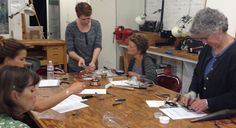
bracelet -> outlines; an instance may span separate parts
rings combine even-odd
[[[70,95],[70,92],[67,88],[66,93],[66,95]]]

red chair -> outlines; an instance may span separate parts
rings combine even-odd
[[[172,90],[176,92],[180,92],[181,88],[182,88],[182,84],[180,80],[177,76],[173,75],[162,74],[158,74],[157,77],[157,82],[158,80],[157,84],[168,89]]]

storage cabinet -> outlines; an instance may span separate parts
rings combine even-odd
[[[42,66],[46,66],[49,60],[52,60],[53,64],[56,65],[63,65],[64,71],[67,72],[67,65],[66,50],[65,41],[61,40],[49,39],[42,39],[40,40],[21,40],[21,42],[27,46],[28,56],[34,57],[39,59]]]
[[[63,63],[63,56],[61,55],[63,50],[63,47],[59,46],[50,46],[46,47],[47,54],[47,58],[51,58],[49,59],[52,60],[54,64],[58,64],[56,65],[61,64]]]

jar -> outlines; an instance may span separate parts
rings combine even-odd
[[[93,86],[99,86],[99,80],[97,79],[92,79],[90,85]]]

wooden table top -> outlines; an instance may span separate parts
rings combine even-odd
[[[188,53],[187,51],[181,50],[175,50],[174,46],[164,46],[158,47],[150,46],[148,50],[147,49],[147,53],[160,56],[164,56],[165,57],[174,59],[188,62],[194,63],[196,64],[198,60],[198,54]],[[127,45],[122,44],[118,46],[121,46],[119,47],[127,48]]]
[[[55,46],[60,45],[65,45],[65,41],[64,40],[54,39],[37,39],[31,40],[33,39],[28,39],[26,40],[20,40],[20,42],[21,42],[27,46],[36,46],[34,45],[43,46],[54,46],[57,45]]]
[[[51,109],[41,113],[31,112],[33,118],[37,123],[40,127],[47,128],[104,128],[108,127],[117,128],[204,128],[215,128],[215,121],[210,121],[194,123],[191,123],[189,119],[181,120],[170,120],[170,123],[165,125],[159,123],[159,120],[154,118],[154,113],[160,110],[157,108],[151,108],[146,104],[145,100],[160,100],[161,98],[155,95],[157,92],[163,94],[167,93],[171,95],[172,99],[176,93],[172,91],[156,85],[151,87],[146,90],[143,89],[127,90],[115,88],[109,88],[108,91],[111,94],[101,95],[96,95],[95,97],[91,98],[84,102],[86,104],[90,106],[88,107],[61,114],[56,112]],[[39,88],[39,95],[51,95],[56,93],[66,88],[67,85],[62,85],[61,87],[45,88]],[[114,106],[112,105],[117,98],[124,98],[127,100],[121,104]],[[236,125],[231,123],[232,124],[219,124],[220,128],[235,128]],[[69,75],[70,82],[71,81],[76,78],[78,78],[76,74]],[[104,85],[108,82],[104,79],[100,79],[100,85]],[[101,86],[97,88],[104,88],[104,86]],[[232,120],[236,121],[236,117]]]

